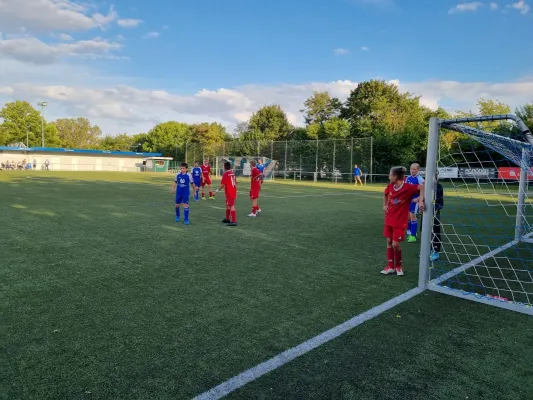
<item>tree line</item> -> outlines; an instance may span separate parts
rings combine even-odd
[[[315,92],[305,101],[301,110],[306,126],[292,126],[280,105],[267,105],[256,111],[248,121],[238,124],[233,133],[229,134],[224,126],[218,123],[189,124],[175,121],[169,121],[158,124],[146,133],[130,135],[125,133],[115,136],[104,135],[101,129],[86,118],[66,118],[48,122],[43,120],[40,113],[26,101],[17,101],[5,104],[0,113],[0,145],[27,141],[30,147],[41,146],[41,131],[44,124],[45,146],[54,147],[149,152],[159,152],[169,156],[183,155],[185,146],[193,142],[208,150],[229,141],[294,141],[332,139],[367,138],[373,137],[375,166],[405,165],[413,161],[423,162],[425,158],[429,121],[431,117],[445,118],[512,113],[510,106],[498,100],[480,98],[477,104],[478,110],[457,111],[452,115],[442,108],[432,110],[420,104],[420,97],[410,93],[401,93],[396,85],[380,80],[371,80],[362,83],[352,90],[346,101],[342,102],[327,92]],[[488,122],[477,126],[485,130],[506,135],[517,135],[512,126],[500,123]],[[513,111],[533,130],[533,101]],[[449,132],[441,136],[441,147],[445,148],[458,138],[457,133]]]

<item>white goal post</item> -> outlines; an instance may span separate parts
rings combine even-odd
[[[419,289],[426,289],[527,314],[533,315],[533,193],[529,191],[529,181],[533,182],[533,136],[524,122],[514,115],[508,114],[443,120],[434,117],[430,121],[426,166],[426,184],[425,189],[426,209],[423,215],[419,272]],[[437,184],[444,193],[442,211],[434,206]],[[442,178],[438,177],[439,170],[446,172]]]

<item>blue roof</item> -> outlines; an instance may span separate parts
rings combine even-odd
[[[1,146],[0,145],[0,150],[18,151],[37,152],[69,153],[90,154],[105,154],[125,156],[131,156],[154,157],[158,157],[162,156],[162,153],[154,153],[132,152],[117,151],[105,150],[93,150],[77,149],[55,148],[38,147],[32,148],[2,146]]]

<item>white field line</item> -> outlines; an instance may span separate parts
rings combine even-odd
[[[344,333],[379,315],[384,312],[414,297],[423,291],[418,288],[414,288],[367,311],[352,318],[337,326],[314,337],[303,343],[281,353],[272,358],[253,367],[241,373],[211,389],[195,397],[193,400],[216,400],[221,398],[251,382],[320,346],[338,337]]]

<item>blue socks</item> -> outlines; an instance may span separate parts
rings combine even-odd
[[[415,237],[417,236],[418,228],[418,221],[411,221],[411,225],[410,232],[411,230],[411,235]]]
[[[412,233],[411,229],[412,223],[410,219],[408,222],[408,226],[407,230],[410,236],[412,234],[411,231]]]
[[[184,208],[184,220],[187,221],[189,220],[189,208]]]
[[[195,191],[194,200],[197,201],[199,200],[199,190],[197,190]]]
[[[176,218],[179,218],[180,216],[180,207],[176,207]]]

